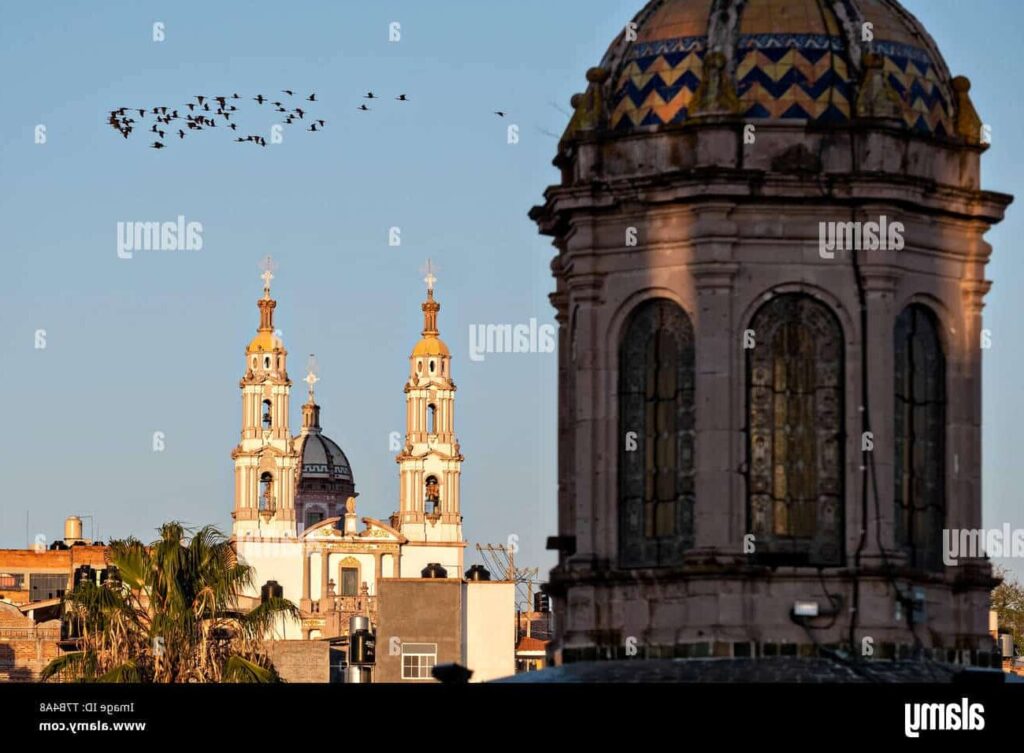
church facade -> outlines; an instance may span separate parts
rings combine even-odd
[[[302,407],[302,425],[294,437],[288,422],[292,383],[287,370],[288,351],[274,329],[275,302],[270,291],[271,273],[265,272],[257,332],[245,350],[245,372],[239,384],[242,395],[241,438],[232,453],[235,475],[232,537],[238,557],[256,568],[255,588],[247,603],[255,606],[264,587],[298,605],[300,618],[286,621],[272,638],[288,640],[334,639],[348,636],[351,617],[365,617],[385,647],[420,646],[413,662],[398,662],[389,679],[431,679],[421,669],[432,660],[423,646],[454,645],[458,650],[447,658],[465,663],[469,658],[486,669],[475,680],[514,674],[514,584],[464,576],[464,549],[460,492],[462,456],[454,425],[455,384],[452,378],[451,354],[438,329],[439,302],[434,298],[434,276],[428,275],[422,335],[411,352],[405,385],[406,429],[404,446],[398,455],[398,508],[387,521],[357,515],[354,471],[340,446],[324,434],[314,388],[317,378],[312,371],[305,378],[309,393]],[[421,610],[420,615],[406,615],[399,604],[382,605],[384,581],[393,582],[394,600],[414,601],[420,589],[445,579],[454,588],[441,616]],[[393,614],[402,631],[378,624],[381,614]],[[403,674],[411,665],[419,674],[411,678]]]
[[[553,303],[559,325],[559,490],[557,535],[548,542],[560,557],[551,574],[558,654],[562,661],[607,657],[811,655],[825,645],[886,659],[924,653],[936,659],[983,663],[992,646],[986,625],[992,568],[984,557],[944,565],[942,531],[981,528],[981,371],[988,229],[1000,221],[1012,197],[982,190],[980,172],[985,132],[964,77],[953,77],[926,29],[894,0],[651,0],[624,29],[572,102],[574,113],[554,159],[562,177],[530,215],[555,244]]]

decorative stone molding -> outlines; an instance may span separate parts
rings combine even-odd
[[[902,103],[889,82],[887,74],[884,69],[884,60],[879,54],[869,53],[863,56],[863,72],[861,77],[856,100],[856,116],[862,118],[888,119],[902,122]]]
[[[980,314],[984,307],[984,298],[987,294],[992,286],[992,282],[987,280],[968,280],[961,283],[961,291],[963,298],[965,307],[970,314],[975,315]]]
[[[698,293],[732,289],[736,275],[739,270],[739,264],[728,262],[704,262],[694,264],[689,267],[691,273],[697,282]]]
[[[562,143],[573,140],[579,132],[597,130],[606,124],[607,120],[604,106],[603,85],[610,75],[608,70],[598,67],[593,67],[587,71],[586,75],[589,85],[585,93],[573,95],[570,102],[575,112],[561,140]]]
[[[964,76],[957,76],[952,80],[955,102],[955,128],[956,134],[965,140],[968,144],[981,145],[981,130],[982,122],[970,98],[969,93],[971,86],[970,80]]]
[[[704,58],[703,75],[694,97],[690,110],[691,117],[722,115],[735,115],[740,113],[741,107],[731,75],[728,69],[727,57],[721,51],[712,51]]]

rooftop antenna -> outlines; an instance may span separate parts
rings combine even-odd
[[[486,544],[477,544],[476,549],[483,560],[487,569],[494,573],[500,574],[500,579],[515,583],[517,601],[528,601],[532,605],[533,588],[538,582],[539,568],[518,568],[515,563],[516,548],[504,545]]]

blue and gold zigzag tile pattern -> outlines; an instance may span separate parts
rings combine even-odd
[[[849,121],[857,89],[842,38],[833,35],[760,33],[739,36],[735,54],[735,82],[745,118],[798,119],[821,123]],[[684,123],[702,76],[707,39],[704,35],[644,42],[631,45],[613,85],[610,107],[612,128],[620,132],[642,127]],[[903,103],[904,119],[910,128],[925,134],[949,135],[953,133],[950,96],[926,51],[906,44],[881,40],[872,44],[870,49],[882,56],[888,81]]]
[[[735,75],[737,92],[747,117],[806,119],[820,123],[849,120],[853,95],[848,63],[841,38],[832,36],[811,34],[756,34],[741,36],[737,42]]]
[[[688,108],[701,79],[703,68],[703,57],[706,51],[706,36],[663,40],[633,45],[624,61],[624,66],[614,85],[611,106],[611,124],[614,129],[624,131],[640,126],[653,126],[684,122]]]

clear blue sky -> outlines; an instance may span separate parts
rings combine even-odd
[[[355,470],[361,513],[384,518],[397,507],[397,469],[387,435],[403,430],[406,359],[420,329],[421,265],[428,255],[438,262],[441,333],[452,347],[458,392],[457,429],[465,454],[463,509],[468,540],[501,543],[519,536],[521,565],[551,565],[543,540],[555,531],[556,362],[553,354],[495,354],[476,364],[468,359],[469,324],[552,322],[549,240],[539,236],[526,213],[558,175],[550,164],[571,94],[585,87],[584,74],[642,3],[638,0],[346,2],[17,3],[0,7],[0,225],[3,229],[0,286],[0,390],[5,399],[0,446],[0,547],[23,546],[27,510],[30,536],[58,537],[66,514],[94,515],[102,538],[133,533],[145,538],[167,518],[229,526],[232,495],[230,451],[238,439],[242,352],[257,323],[258,259],[269,252],[280,263],[273,291],[296,385],[309,352],[318,354],[323,380],[317,388],[326,432],[343,446]],[[994,133],[983,171],[985,188],[1023,194],[1015,167],[1024,163],[1019,68],[1014,66],[1024,10],[1004,0],[913,0],[906,3],[936,38],[953,72],[971,77],[973,102]],[[1012,239],[1024,235],[1020,207],[1012,207],[1008,221],[988,237],[995,247],[986,320],[994,339],[985,361],[985,524],[1024,527],[1018,490],[1024,483],[1018,444],[1024,328],[1019,325],[1024,267]],[[194,94],[277,92],[283,88],[318,92],[327,128],[322,134],[286,130],[285,144],[266,148],[230,143],[223,132],[203,133],[158,152],[141,133],[125,142],[104,123],[113,107],[185,103]],[[131,261],[116,258],[116,222],[172,221],[179,215],[204,224],[202,251],[137,253]],[[368,88],[384,96],[369,114],[355,110]],[[402,42],[387,42],[390,21],[402,23]],[[507,123],[520,125],[520,144],[506,144]],[[390,226],[401,227],[401,247],[386,244]],[[155,430],[166,434],[166,451],[151,451]],[[243,121],[267,129],[248,102]],[[151,41],[155,21],[165,23],[166,41]],[[47,144],[32,143],[36,125],[46,125]],[[33,348],[37,329],[46,329],[47,348]],[[297,425],[301,388],[291,411]]]

